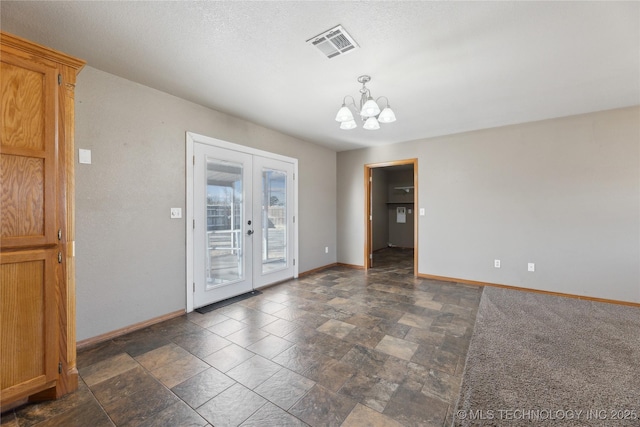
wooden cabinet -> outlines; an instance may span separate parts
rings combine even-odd
[[[3,32],[0,36],[0,130],[0,387],[0,405],[4,407],[26,398],[33,400],[56,398],[78,388],[75,350],[74,215],[74,92],[76,76],[85,62]]]

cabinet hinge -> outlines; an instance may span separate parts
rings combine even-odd
[[[296,260],[294,258],[293,260],[293,266],[297,265],[296,264]]]
[[[195,282],[193,282],[193,291],[195,294]]]
[[[58,85],[62,85],[62,78],[61,74],[58,74]]]
[[[194,219],[192,224],[192,228],[195,229],[195,219]]]
[[[62,231],[60,228],[58,231],[58,240],[61,240],[62,236]]]
[[[373,259],[373,255],[371,254],[369,254],[369,259]]]
[[[193,156],[193,165],[195,165],[195,156]]]
[[[62,254],[60,251],[58,254],[58,263],[62,263]]]
[[[62,372],[62,362],[59,362],[58,365],[58,373],[61,374]]]
[[[370,182],[372,182],[372,176],[370,176],[369,179]]]

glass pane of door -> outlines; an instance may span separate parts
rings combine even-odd
[[[283,269],[287,267],[287,243],[288,239],[287,214],[287,175],[284,171],[262,168],[262,221],[261,225],[262,231],[262,273],[269,273],[278,270]]]
[[[208,144],[194,143],[193,189],[193,299],[194,307],[200,307],[251,291],[253,283],[253,275],[252,262],[254,255],[252,215],[252,180],[253,172],[252,157],[247,154],[212,146]]]
[[[254,287],[260,287],[288,279],[294,276],[295,264],[295,225],[294,221],[295,201],[294,190],[295,186],[294,175],[294,164],[277,159],[254,156],[253,161],[253,172],[254,206],[253,217],[256,221],[255,227],[253,255],[253,275]]]
[[[205,286],[207,290],[243,279],[245,274],[243,266],[244,243],[243,234],[243,168],[242,164],[217,159],[207,156],[206,185],[206,220],[207,224],[206,239],[206,255]]]

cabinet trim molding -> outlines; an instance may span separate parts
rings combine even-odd
[[[0,32],[0,43],[5,46],[10,47],[23,52],[28,55],[32,55],[75,69],[77,74],[84,66],[86,62],[82,60],[25,39],[15,35],[4,32]]]

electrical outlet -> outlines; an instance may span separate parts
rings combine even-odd
[[[170,213],[170,218],[173,219],[177,219],[182,218],[182,212],[181,208],[171,208]]]
[[[497,268],[501,268],[501,261],[497,259],[495,259],[494,262],[494,267]]]
[[[528,263],[528,271],[531,272],[535,272],[535,263]]]
[[[325,247],[325,253],[328,254],[329,252],[329,248],[327,247]]]

